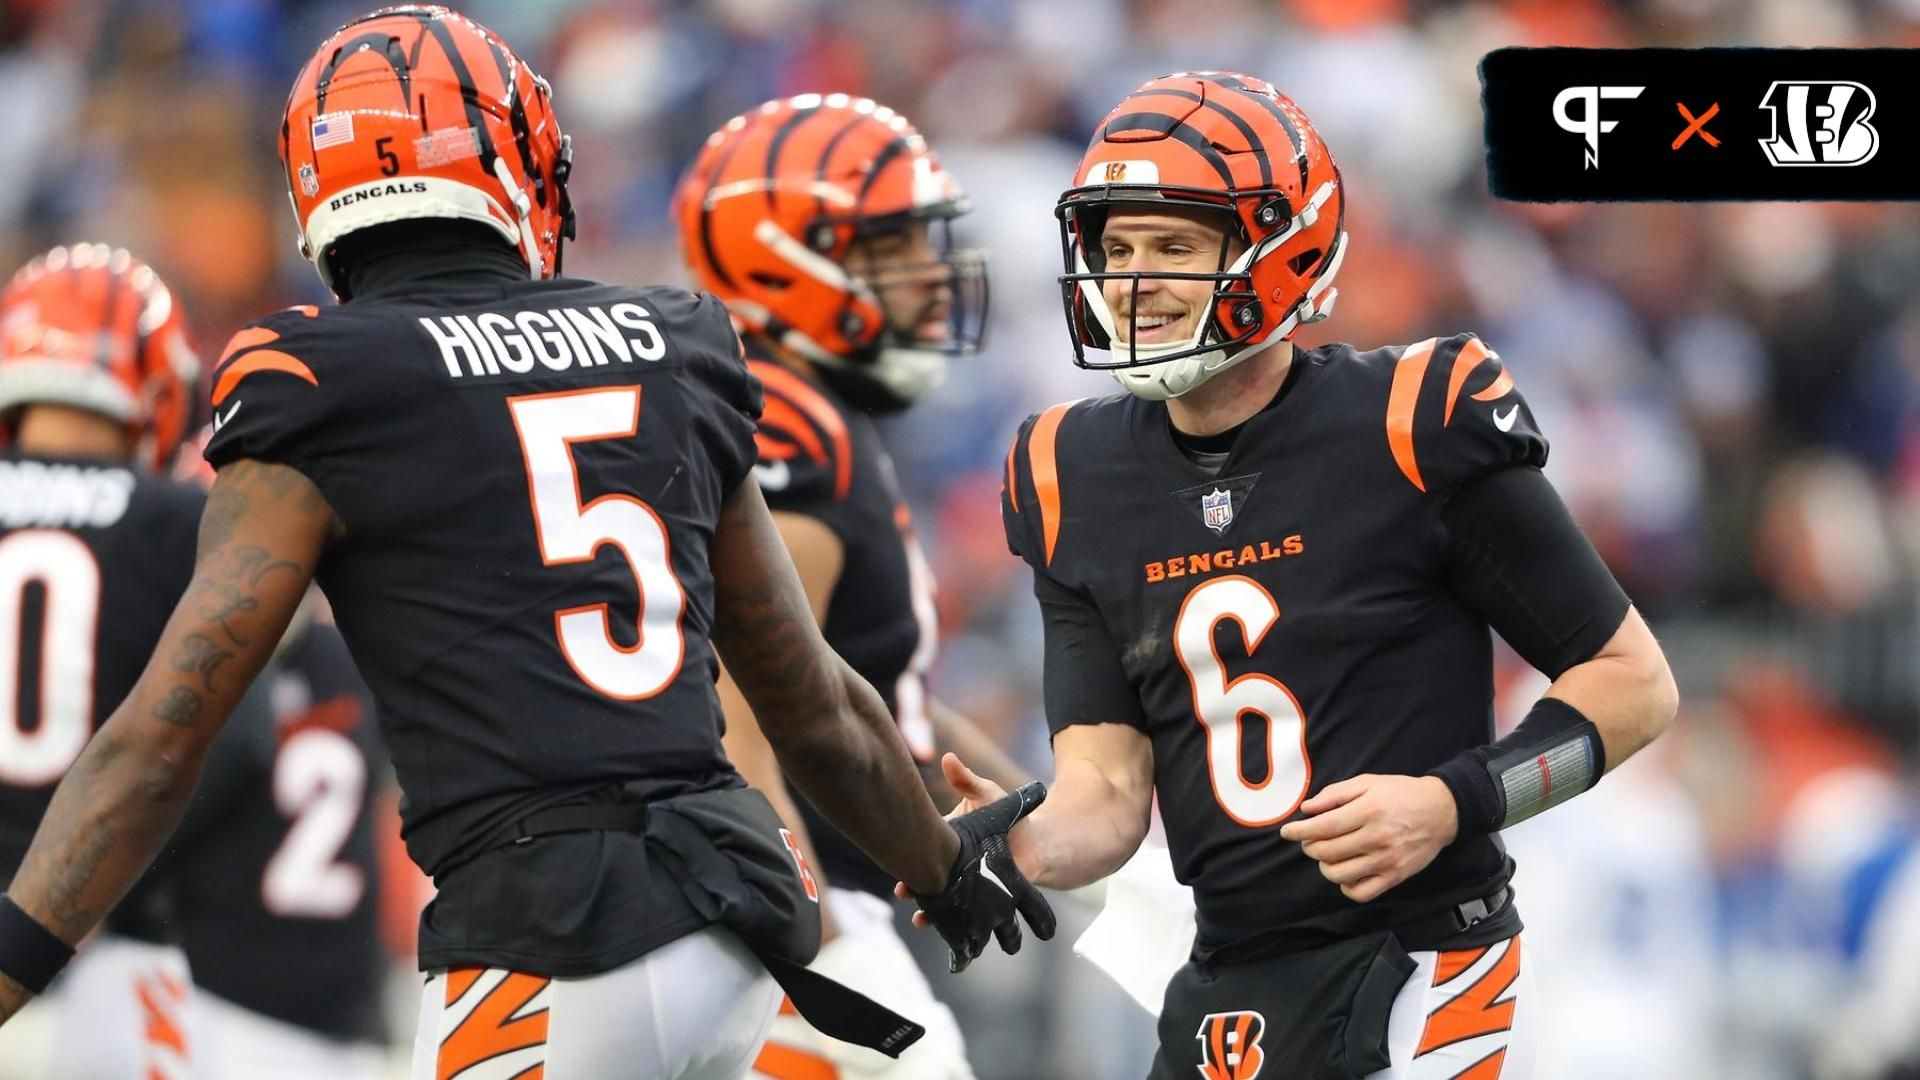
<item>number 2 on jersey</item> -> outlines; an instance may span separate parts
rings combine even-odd
[[[1190,680],[1196,717],[1205,730],[1208,771],[1217,804],[1237,823],[1251,828],[1275,825],[1293,813],[1306,793],[1312,773],[1305,746],[1305,717],[1297,701],[1285,685],[1265,673],[1247,673],[1229,681],[1214,641],[1216,628],[1224,619],[1238,622],[1249,657],[1279,618],[1278,604],[1266,589],[1248,576],[1230,575],[1196,586],[1183,601],[1174,629],[1176,655]],[[1258,784],[1248,781],[1242,753],[1244,716],[1249,712],[1265,719],[1267,772]]]
[[[293,824],[266,868],[262,883],[262,900],[268,910],[282,917],[340,919],[352,913],[364,894],[365,880],[361,867],[337,860],[362,809],[367,773],[365,757],[348,737],[330,730],[311,728],[294,733],[278,750],[272,780],[276,806]]]
[[[554,628],[563,653],[578,677],[603,695],[624,700],[648,699],[668,687],[678,674],[685,651],[681,623],[686,597],[671,568],[668,528],[647,504],[629,495],[609,492],[582,506],[578,469],[572,451],[575,442],[632,437],[638,430],[641,387],[619,386],[511,397],[506,400],[522,447],[542,564],[553,566],[593,561],[603,543],[619,547],[633,572],[638,592],[637,643],[627,648],[612,638],[609,605],[603,602],[556,611]]]

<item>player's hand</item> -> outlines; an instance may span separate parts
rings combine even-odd
[[[1311,816],[1282,825],[1282,838],[1301,843],[1306,854],[1317,861],[1324,877],[1338,885],[1345,896],[1359,903],[1367,903],[1425,868],[1458,834],[1457,808],[1447,784],[1435,777],[1365,774],[1332,784],[1301,804],[1301,811]]]
[[[1007,792],[1003,786],[975,772],[951,751],[942,756],[941,765],[946,783],[961,799],[945,816],[950,822],[965,814],[978,810],[1006,796]],[[1022,836],[1032,827],[1011,830],[1008,835],[1009,847],[1019,862]],[[913,894],[904,883],[897,882],[894,891],[897,898],[908,901]],[[914,925],[923,929],[929,925],[924,912],[916,912],[913,917]]]
[[[1046,786],[1036,780],[1009,794],[951,820],[961,845],[947,884],[939,893],[928,895],[912,894],[921,909],[915,922],[932,926],[948,943],[950,972],[962,972],[984,949],[990,936],[997,939],[1004,953],[1017,953],[1022,943],[1019,921],[1022,917],[1040,940],[1050,940],[1055,930],[1055,917],[1046,900],[1016,867],[1007,843],[1007,831],[1045,800]]]
[[[941,764],[945,781],[962,799],[947,816],[950,821],[961,815],[980,809],[1006,796],[1007,792],[1002,785],[975,772],[950,751],[943,756]]]

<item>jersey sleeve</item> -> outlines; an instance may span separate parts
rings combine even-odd
[[[1544,466],[1549,446],[1524,398],[1500,356],[1470,332],[1445,339],[1432,339],[1406,348],[1399,357],[1392,376],[1385,421],[1388,449],[1400,473],[1415,487],[1426,493],[1446,493],[1479,475],[1511,466]]]
[[[797,513],[816,518],[844,536],[843,511],[852,488],[854,456],[851,434],[838,406],[811,383],[789,368],[775,362],[756,360],[749,366],[764,388],[765,405],[755,437],[756,457],[755,474],[770,510]]]
[[[1123,668],[1120,651],[1092,600],[1035,569],[1034,580],[1044,628],[1043,698],[1050,733],[1081,724],[1121,723],[1144,731],[1149,726],[1137,691]]]
[[[754,464],[754,431],[763,407],[761,385],[748,371],[742,345],[723,303],[709,293],[687,293],[680,290],[660,290],[649,302],[702,395],[705,407],[698,415],[708,449],[720,473],[723,492],[733,492]]]
[[[1041,549],[1023,507],[1031,507],[1035,501],[1030,474],[1030,465],[1025,456],[1038,413],[1027,417],[1018,428],[1007,455],[1001,491],[1001,511],[1007,545],[1012,554],[1039,568],[1034,555]]]
[[[1446,539],[1448,587],[1491,626],[1526,660],[1550,679],[1596,655],[1619,628],[1631,602],[1544,476],[1535,468],[1515,467],[1487,473],[1460,487],[1440,512]]]
[[[1029,417],[1021,425],[1008,452],[1002,488],[1002,518],[1009,549],[1040,573],[1058,577],[1054,565],[1064,518],[1059,463],[1060,434],[1064,420],[1076,402],[1064,402]]]
[[[299,471],[329,495],[328,455],[343,426],[337,422],[340,392],[322,360],[320,320],[312,307],[283,311],[244,327],[231,339],[213,373],[211,396],[213,430],[203,455],[216,470],[236,460],[249,459],[285,464]]]

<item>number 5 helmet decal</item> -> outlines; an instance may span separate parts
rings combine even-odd
[[[304,253],[336,295],[345,287],[330,250],[340,238],[356,230],[403,220],[441,218],[473,221],[490,226],[519,250],[534,279],[558,273],[562,240],[573,236],[574,221],[566,189],[572,149],[552,110],[550,86],[489,29],[443,6],[409,5],[379,9],[337,29],[303,67],[289,95],[280,136],[280,150]]]

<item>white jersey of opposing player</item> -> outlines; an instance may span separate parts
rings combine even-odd
[[[1712,883],[1702,826],[1694,805],[1649,754],[1628,761],[1586,794],[1501,834],[1519,868],[1513,881],[1539,989],[1536,1075],[1564,1080],[1694,1080],[1721,1075],[1716,1071]]]

